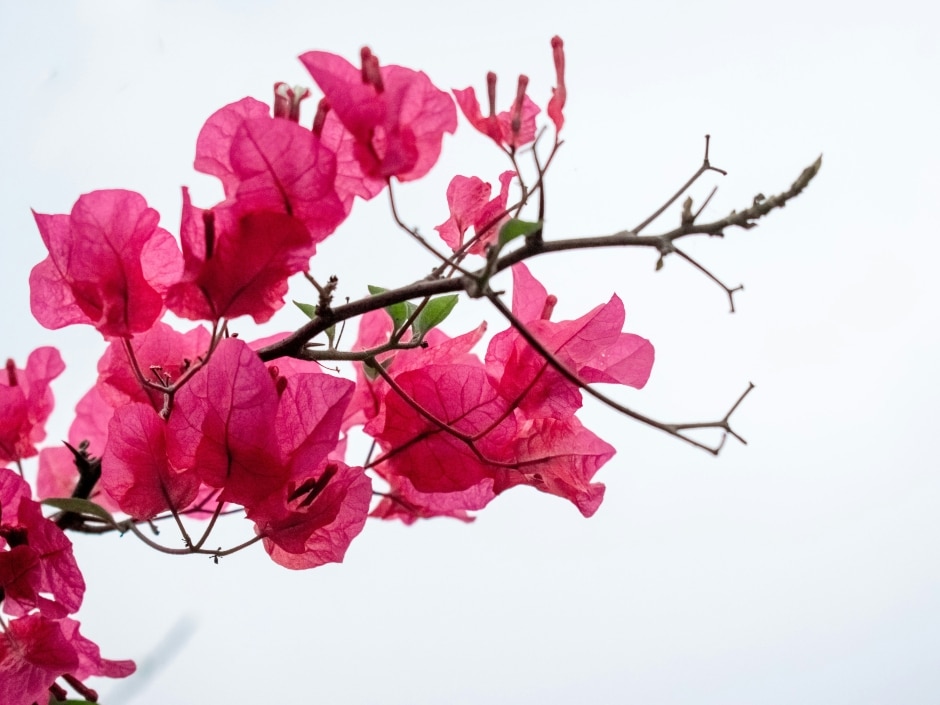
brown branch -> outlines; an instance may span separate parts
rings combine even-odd
[[[582,380],[547,349],[532,333],[505,305],[495,293],[489,291],[487,298],[536,352],[553,368],[574,385],[611,408],[630,418],[669,434],[714,455],[719,454],[724,442],[724,438],[715,446],[709,446],[683,434],[682,431],[697,428],[719,428],[739,439],[738,435],[731,430],[729,422],[730,416],[753,386],[752,384],[720,421],[684,423],[663,423],[633,410],[615,401]]]
[[[632,230],[633,234],[638,234],[646,227],[654,221],[691,187],[703,174],[709,171],[715,171],[723,175],[727,175],[727,171],[711,166],[709,158],[710,135],[705,135],[706,142],[705,153],[702,164],[687,182],[681,187],[663,204],[652,214]]]
[[[641,247],[654,249],[665,255],[675,252],[674,242],[682,238],[695,235],[721,236],[727,228],[734,227],[749,229],[756,225],[755,221],[776,209],[784,206],[803,191],[821,167],[821,157],[806,168],[788,190],[769,198],[756,199],[752,206],[739,212],[734,211],[724,218],[706,223],[690,223],[658,235],[641,235],[629,230],[603,236],[592,236],[550,241],[529,241],[512,251],[498,258],[492,266],[492,273],[498,273],[517,263],[542,254],[596,248],[619,247]],[[479,295],[482,276],[490,269],[485,266],[476,272],[461,277],[421,279],[405,286],[360,299],[319,314],[289,336],[258,351],[263,360],[268,361],[284,356],[301,357],[304,345],[335,323],[357,317],[374,310],[413,299],[461,291]]]

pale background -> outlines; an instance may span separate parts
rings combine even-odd
[[[852,703],[936,703],[940,698],[940,463],[937,458],[938,256],[940,13],[927,2],[551,2],[538,3],[111,1],[17,3],[0,1],[0,221],[3,351],[21,363],[38,344],[58,345],[70,368],[54,385],[58,401],[49,441],[64,437],[75,401],[91,385],[102,344],[92,329],[45,331],[28,314],[27,271],[45,255],[29,212],[66,213],[79,194],[103,187],[138,189],[175,233],[183,183],[203,206],[219,200],[219,187],[191,169],[196,133],[213,110],[248,94],[268,102],[273,81],[312,84],[295,56],[316,48],[355,58],[367,43],[383,62],[424,69],[441,88],[483,87],[486,70],[499,72],[502,104],[509,105],[517,72],[530,74],[532,97],[544,106],[553,80],[549,38],[562,34],[568,53],[567,143],[550,176],[547,237],[608,233],[640,222],[699,165],[705,132],[713,134],[712,160],[730,176],[709,176],[693,191],[698,202],[715,182],[721,186],[707,213],[717,217],[785,187],[822,152],[824,167],[809,191],[756,229],[696,243],[693,252],[730,284],[745,283],[733,316],[721,291],[677,259],[655,274],[653,253],[602,251],[537,260],[532,268],[559,297],[561,317],[575,317],[618,290],[627,305],[627,329],[650,337],[658,351],[648,389],[617,397],[666,421],[719,418],[750,380],[758,386],[734,419],[749,446],[731,443],[718,460],[588,402],[582,416],[620,451],[598,476],[609,486],[606,502],[590,521],[562,500],[520,488],[494,502],[472,526],[438,519],[415,527],[370,522],[342,564],[295,574],[278,567],[258,548],[223,560],[158,556],[129,536],[75,539],[89,588],[79,619],[107,657],[137,659],[141,674],[125,683],[98,682],[105,705],[236,703]],[[358,296],[367,282],[393,286],[424,275],[429,260],[388,222],[385,199],[365,206],[319,250],[314,272],[340,275],[344,294]],[[399,189],[405,217],[427,233],[447,217],[443,191],[454,172],[495,180],[505,163],[464,121],[429,179]],[[486,317],[495,331],[504,325],[481,304],[463,303],[447,330],[456,335]],[[268,333],[300,323],[287,309]],[[233,541],[251,528],[236,518],[227,530]],[[673,227],[675,212],[656,225]]]

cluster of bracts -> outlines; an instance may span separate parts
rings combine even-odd
[[[394,180],[404,182],[424,176],[439,158],[444,134],[457,129],[456,101],[417,70],[384,65],[364,48],[359,69],[337,55],[313,51],[300,57],[323,93],[310,129],[300,124],[300,104],[310,91],[276,84],[274,107],[246,97],[209,117],[197,140],[195,169],[220,179],[226,199],[209,209],[194,206],[185,188],[179,244],[138,193],[112,189],[83,195],[67,215],[34,215],[49,255],[30,275],[32,313],[47,328],[90,323],[108,342],[94,387],[80,400],[66,446],[37,449],[54,402],[48,385],[64,368],[55,348],[38,348],[22,370],[10,361],[0,381],[0,461],[18,469],[0,469],[0,663],[0,702],[18,705],[65,695],[59,678],[92,701],[96,696],[81,681],[92,675],[119,677],[133,672],[133,662],[104,660],[71,618],[82,601],[84,584],[60,518],[46,518],[24,478],[21,460],[40,454],[36,494],[41,498],[82,496],[108,511],[125,515],[123,528],[168,516],[206,518],[240,507],[273,561],[295,570],[340,560],[369,515],[406,521],[445,515],[465,520],[513,485],[526,485],[568,499],[587,517],[597,510],[605,488],[591,479],[615,450],[579,423],[580,391],[511,327],[491,337],[483,359],[472,352],[486,326],[452,338],[435,327],[453,304],[430,306],[433,316],[396,316],[380,308],[361,317],[353,351],[376,351],[358,363],[355,382],[324,370],[317,362],[286,356],[266,363],[256,352],[284,335],[248,343],[233,333],[231,321],[245,315],[264,323],[283,305],[289,276],[308,270],[317,246],[348,217],[355,198],[374,198]],[[653,347],[640,336],[623,333],[624,308],[616,296],[575,321],[551,321],[555,300],[521,263],[514,266],[512,312],[553,356],[584,381],[644,386],[653,361]],[[481,178],[455,175],[446,193],[451,216],[436,229],[445,243],[461,256],[486,255],[510,214],[506,208],[515,169],[499,175],[498,194]],[[472,125],[509,154],[535,140],[538,107],[526,94],[527,79],[521,76],[512,106],[501,114],[495,111],[496,74],[488,75],[489,115],[483,115],[472,88],[452,92]],[[546,109],[558,139],[566,97],[562,41],[552,40],[557,81]],[[374,439],[376,452],[361,466],[345,463],[345,434],[356,426]],[[76,473],[81,467],[100,469],[100,480],[76,494]],[[161,320],[166,311],[201,324],[182,333]]]

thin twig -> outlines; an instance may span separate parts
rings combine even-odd
[[[730,411],[721,421],[687,424],[663,423],[626,407],[600,392],[582,380],[550,352],[532,333],[505,305],[495,293],[489,291],[487,298],[523,338],[552,367],[570,382],[609,407],[635,420],[669,434],[716,456],[721,448],[721,443],[717,446],[709,446],[682,434],[681,431],[692,428],[721,428],[730,432],[729,423]],[[740,399],[731,410],[737,409]]]
[[[821,162],[821,157],[803,172],[787,191],[755,203],[743,211],[734,211],[724,218],[708,223],[691,223],[658,235],[639,235],[632,231],[622,231],[609,235],[525,243],[520,247],[499,257],[493,269],[494,273],[502,271],[517,263],[538,255],[564,251],[613,247],[641,247],[654,249],[663,254],[671,252],[675,240],[694,235],[720,235],[729,227],[752,228],[756,221],[774,209],[782,207],[801,192],[818,172]],[[478,290],[483,269],[469,276],[442,279],[436,278],[418,280],[405,286],[353,301],[316,316],[290,335],[257,351],[262,360],[269,361],[282,356],[301,357],[304,345],[335,323],[360,316],[371,311],[408,300],[449,293]]]
[[[726,171],[710,165],[709,156],[710,135],[705,136],[706,141],[705,152],[703,163],[684,185],[668,199],[665,203],[646,219],[632,230],[633,234],[638,234],[647,226],[654,221],[691,187],[702,175],[708,171],[715,171],[723,175],[727,175]]]

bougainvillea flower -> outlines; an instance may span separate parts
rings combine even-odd
[[[565,80],[565,58],[562,38],[556,35],[552,38],[551,43],[553,54],[553,59],[556,75],[556,85],[552,90],[552,95],[547,108],[547,114],[553,122],[557,132],[562,129],[564,122],[563,109],[565,105],[567,96]]]
[[[598,469],[614,454],[614,449],[582,426],[573,415],[563,419],[547,418],[530,419],[500,397],[483,374],[451,365],[419,369],[395,376],[395,381],[413,403],[404,400],[398,391],[388,391],[382,410],[364,429],[377,440],[386,456],[375,467],[391,488],[373,515],[407,521],[434,516],[449,516],[466,520],[469,512],[481,509],[498,494],[522,484],[572,501],[585,516],[591,516],[602,502],[604,485],[591,482]],[[448,426],[448,431],[414,408],[413,402]]]
[[[197,138],[194,168],[200,172],[220,178],[227,198],[234,198],[241,178],[232,164],[231,155],[232,144],[239,130],[246,121],[270,119],[269,107],[263,102],[247,97],[239,101],[225,106],[214,113],[203,126]]]
[[[30,354],[25,369],[18,369],[13,360],[7,360],[6,369],[0,372],[0,463],[18,460],[36,455],[35,443],[42,441],[45,437],[45,424],[55,404],[49,383],[61,374],[65,367],[58,351],[52,347],[40,347]]]
[[[360,376],[349,419],[368,419],[364,429],[383,449],[374,469],[390,486],[372,515],[406,521],[435,516],[450,516],[464,520],[500,493],[522,484],[572,501],[585,517],[594,514],[603,499],[604,485],[592,481],[596,473],[615,451],[573,417],[581,404],[580,389],[552,369],[512,327],[492,338],[484,367],[463,347],[446,348],[457,340],[443,342],[435,359],[422,358],[427,351],[398,351],[384,366],[398,388],[393,388],[381,377]],[[553,354],[585,382],[612,382],[640,387],[647,381],[653,358],[652,346],[642,337],[621,332],[625,314],[618,297],[573,321],[551,322],[550,317],[556,301],[521,263],[513,267],[513,312]],[[357,347],[373,347],[386,341],[391,330],[379,313],[363,320]]]
[[[365,432],[377,440],[385,451],[393,451],[386,462],[379,466],[380,470],[406,477],[419,492],[462,492],[493,476],[496,468],[489,460],[503,461],[516,435],[515,416],[506,414],[506,406],[491,384],[481,364],[472,365],[462,364],[430,365],[396,375],[394,379],[403,393],[439,421],[465,436],[480,436],[472,447],[418,411],[395,390],[390,389],[386,395],[382,411],[366,425]]]
[[[275,562],[292,569],[311,568],[329,562],[341,561],[350,542],[363,529],[371,499],[371,481],[360,467],[350,467],[333,457],[346,409],[352,396],[354,386],[351,381],[316,372],[303,372],[302,367],[287,359],[276,361],[268,370],[279,398],[274,428],[282,465],[287,468],[287,482],[263,500],[247,507],[246,516],[255,522],[257,533],[264,537],[265,548]]]
[[[325,461],[336,446],[345,413],[353,394],[355,385],[349,380],[320,373],[295,373],[283,379],[274,426],[278,447],[285,462],[289,467],[289,479],[299,484],[309,479],[310,469],[318,467]],[[278,373],[282,370],[289,373],[288,366],[277,365]],[[269,373],[276,368],[270,366]]]
[[[177,468],[170,463],[167,456],[166,423],[149,403],[130,403],[116,409],[109,425],[108,441],[102,459],[102,487],[124,513],[138,520],[148,520],[161,513],[170,510],[181,511],[194,501],[200,486],[200,480],[196,473],[187,467]]]
[[[226,203],[213,209],[205,210],[194,207],[190,202],[188,190],[183,190],[184,203],[181,236],[185,260],[185,270],[179,282],[171,287],[167,295],[167,307],[176,314],[187,319],[215,321],[249,314],[258,323],[266,321],[283,305],[288,286],[287,279],[295,273],[307,270],[316,246],[307,228],[301,221],[285,213],[271,212],[242,212],[238,204]]]
[[[513,266],[513,312],[528,328],[544,347],[586,383],[598,382],[617,383],[642,389],[648,379],[654,359],[654,349],[647,339],[622,331],[624,310],[621,300],[616,296],[574,321],[553,322],[549,320],[556,298],[549,295],[524,265],[520,263]],[[529,418],[564,418],[574,413],[581,405],[580,390],[555,371],[513,328],[493,336],[486,354],[487,371],[496,379],[500,395]]]
[[[308,569],[330,562],[341,562],[350,543],[361,532],[367,518],[372,494],[371,481],[361,467],[349,467],[339,461],[329,461],[313,472],[305,465],[308,481],[300,484],[290,483],[284,496],[274,496],[247,511],[246,515],[256,523],[256,532],[263,537],[265,549],[276,563],[291,569]]]
[[[395,65],[379,67],[377,58],[365,47],[361,52],[362,70],[358,69],[339,55],[315,51],[306,53],[299,57],[325,95],[331,109],[356,140],[355,154],[366,176],[387,180],[393,176],[402,182],[419,178],[427,173],[439,157],[444,133],[453,133],[456,128],[456,111],[450,97],[433,85],[426,74]]]
[[[288,478],[288,468],[283,464],[272,420],[276,417],[279,399],[271,374],[255,353],[239,338],[221,340],[209,361],[176,394],[167,429],[167,453],[170,464],[181,470],[192,468],[205,485],[223,490],[220,499],[247,506],[260,502],[284,486]]]
[[[60,677],[68,675],[79,681],[94,676],[118,678],[127,676],[135,672],[135,664],[129,660],[118,661],[103,659],[97,646],[79,633],[79,623],[71,619],[50,619],[38,614],[32,614],[9,622],[5,632],[0,632],[0,701],[6,705],[27,705],[48,700],[50,686]]]
[[[159,216],[138,193],[121,190],[95,191],[80,197],[69,215],[33,214],[50,256],[34,267],[30,275],[30,300],[32,313],[43,326],[53,329],[76,323],[90,324],[106,336],[127,337],[150,328],[163,312],[165,291],[179,276],[181,265],[179,249],[172,235],[158,226]]]
[[[387,182],[385,178],[365,173],[362,164],[357,156],[358,151],[356,139],[350,131],[346,129],[334,111],[328,109],[328,101],[324,98],[321,102],[325,113],[319,135],[323,144],[336,154],[336,177],[334,185],[337,193],[343,203],[347,213],[351,210],[354,198],[358,196],[364,200],[369,200],[386,188]]]
[[[520,76],[516,97],[511,109],[497,114],[495,109],[496,97],[496,73],[490,72],[487,76],[487,84],[489,104],[489,112],[487,116],[483,115],[474,88],[454,89],[453,93],[461,110],[474,128],[492,139],[503,148],[517,148],[534,141],[536,132],[535,116],[540,112],[539,107],[524,93],[528,80],[525,76]]]
[[[60,677],[77,669],[79,664],[78,656],[74,647],[63,633],[61,627],[61,620],[48,619],[38,613],[10,621],[5,632],[0,633],[0,702],[12,705],[29,705],[35,702],[47,702],[49,698],[48,688]]]
[[[477,177],[454,176],[447,189],[446,195],[451,217],[442,224],[435,227],[444,242],[456,252],[464,243],[464,235],[472,226],[475,231],[474,243],[467,250],[472,254],[484,254],[487,247],[496,241],[500,227],[509,217],[506,208],[509,186],[515,175],[515,171],[505,171],[500,176],[500,193],[490,200],[492,186]]]
[[[0,595],[6,595],[0,604],[7,614],[19,616],[37,608],[46,616],[58,618],[77,611],[82,601],[85,585],[72,552],[72,544],[59,527],[43,516],[39,504],[31,499],[29,485],[10,469],[0,467]]]
[[[246,98],[222,108],[208,119],[197,140],[196,169],[218,177],[222,181],[227,200],[239,203],[239,213],[266,211],[290,215],[301,221],[309,230],[314,244],[321,242],[345,219],[349,211],[336,191],[336,155],[317,136],[294,121],[271,117],[265,104],[250,98]]]

